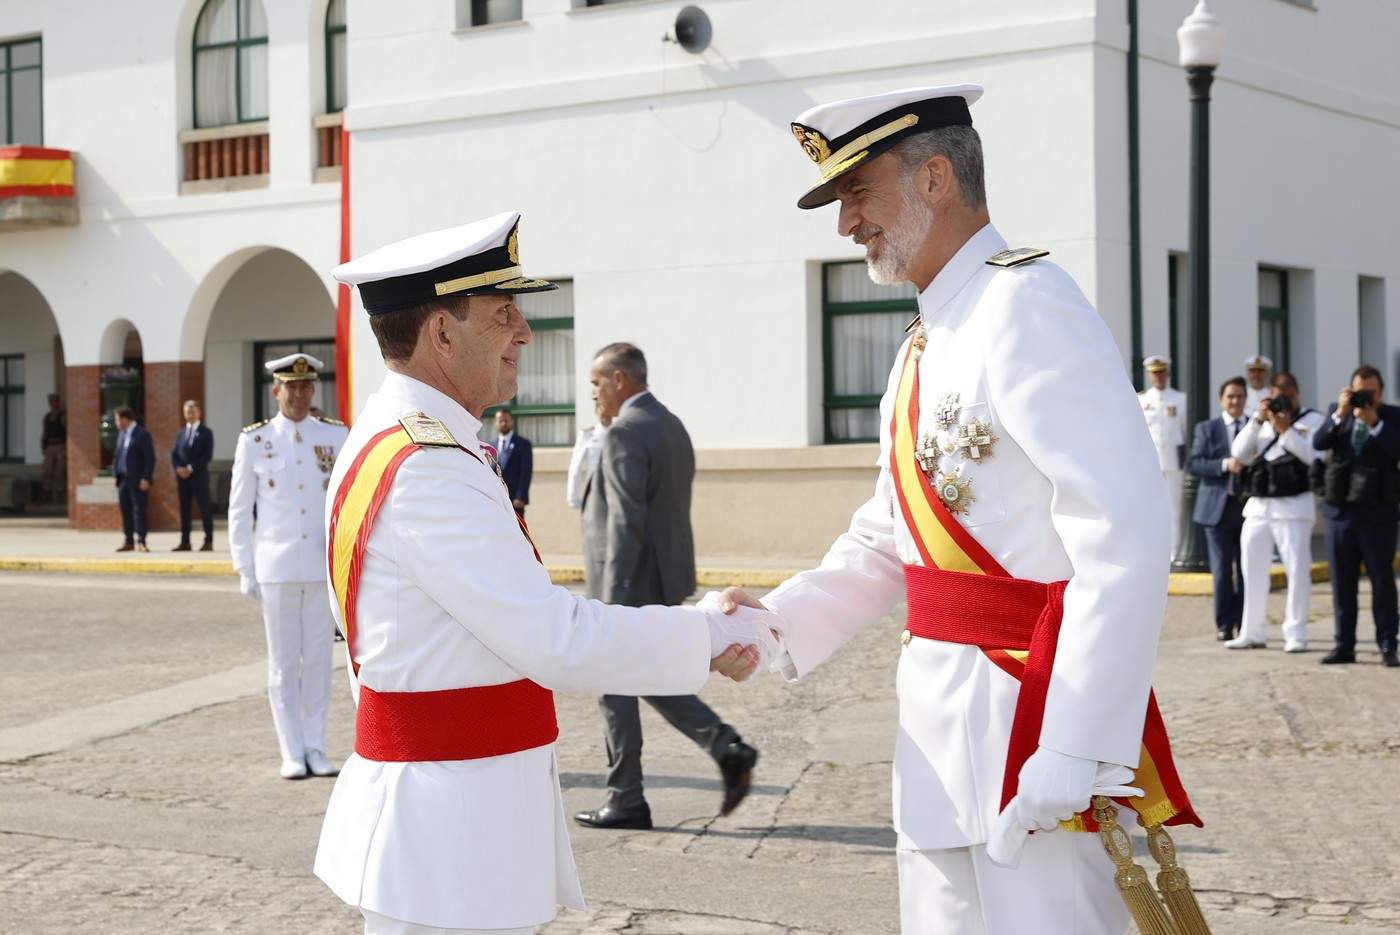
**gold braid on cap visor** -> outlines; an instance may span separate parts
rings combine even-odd
[[[440,296],[483,286],[495,285],[510,280],[522,277],[523,270],[521,266],[517,265],[511,267],[447,281],[434,284],[435,294]]]
[[[828,181],[846,168],[848,163],[856,161],[852,157],[878,142],[894,134],[913,126],[920,121],[917,114],[907,114],[896,120],[868,132],[845,145],[820,162],[818,166],[822,183]]]

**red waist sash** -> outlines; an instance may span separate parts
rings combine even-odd
[[[471,760],[514,753],[555,742],[559,734],[551,692],[528,679],[498,685],[423,692],[378,692],[361,685],[356,716],[355,752],[364,759],[386,762]]]
[[[1000,806],[1004,808],[1016,791],[1020,769],[1038,745],[1063,610],[1063,596],[1068,582],[1041,583],[1028,580],[948,571],[916,565],[905,566],[908,615],[907,629],[914,637],[975,646],[987,653],[993,662],[1001,663],[992,653],[1009,650],[1030,652],[1018,677],[1022,683],[1014,712]]]

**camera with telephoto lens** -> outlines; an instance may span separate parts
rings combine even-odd
[[[1372,392],[1368,390],[1357,390],[1351,392],[1349,396],[1350,405],[1354,408],[1365,408],[1370,406],[1373,400]]]
[[[1267,405],[1268,411],[1274,414],[1286,414],[1292,412],[1292,405],[1290,400],[1284,396],[1276,396],[1269,399]]]

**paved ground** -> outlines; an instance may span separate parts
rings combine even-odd
[[[259,616],[230,580],[0,573],[0,646],[0,931],[17,933],[354,932],[358,921],[309,872],[329,781],[282,782],[261,683],[263,650]],[[897,616],[861,637],[802,685],[713,683],[704,695],[763,751],[755,793],[734,817],[713,818],[719,787],[709,762],[647,710],[649,796],[659,827],[654,833],[575,832],[574,844],[591,910],[565,914],[543,930],[546,935],[879,935],[898,931],[892,832],[888,817]],[[1163,639],[1157,685],[1185,779],[1209,827],[1177,836],[1218,934],[1299,935],[1334,931],[1340,923],[1359,931],[1400,932],[1400,812],[1395,805],[1400,763],[1400,673],[1380,667],[1372,651],[1356,667],[1320,668],[1317,652],[1295,657],[1273,651],[1227,654],[1213,642],[1204,599],[1173,598]],[[561,759],[567,809],[590,807],[599,800],[604,758],[598,715],[592,698],[561,696]],[[344,755],[351,745],[349,694],[337,676],[331,720],[331,753]],[[1326,648],[1328,596],[1321,585],[1314,594],[1313,644]]]

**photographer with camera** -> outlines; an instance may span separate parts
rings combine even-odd
[[[1393,568],[1400,512],[1400,407],[1382,404],[1383,378],[1375,366],[1363,365],[1357,368],[1313,440],[1314,449],[1330,454],[1318,493],[1322,496],[1326,546],[1331,573],[1335,622],[1335,649],[1321,660],[1325,664],[1354,663],[1360,567],[1364,561],[1372,588],[1373,616],[1377,641],[1385,666],[1400,667],[1397,651],[1397,587]]]
[[[1271,549],[1276,546],[1287,576],[1287,595],[1283,632],[1285,652],[1304,652],[1307,647],[1306,624],[1311,581],[1311,530],[1316,517],[1308,469],[1320,456],[1311,443],[1326,421],[1321,412],[1301,407],[1296,377],[1281,370],[1271,380],[1272,393],[1259,402],[1256,412],[1231,445],[1231,455],[1245,466],[1240,491],[1249,498],[1243,508],[1244,521],[1241,536],[1244,595],[1241,633],[1224,644],[1229,649],[1264,648],[1267,644],[1266,604],[1270,589]]]

